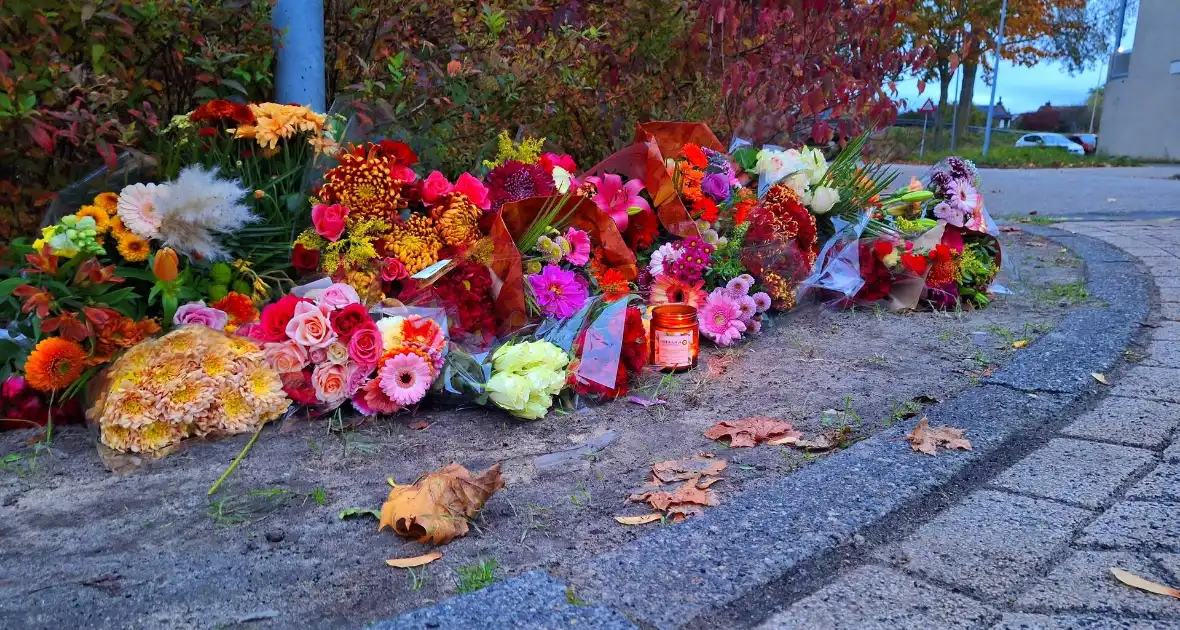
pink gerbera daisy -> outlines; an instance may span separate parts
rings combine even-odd
[[[379,371],[380,389],[394,402],[403,406],[415,404],[424,397],[432,380],[432,368],[424,358],[416,354],[408,353],[399,353],[385,360]]]
[[[699,312],[699,322],[700,332],[721,346],[727,346],[740,339],[742,334],[747,328],[741,317],[741,309],[737,302],[723,291],[713,291],[706,300]]]
[[[708,295],[703,291],[704,280],[698,280],[692,283],[686,282],[674,276],[665,274],[656,277],[651,284],[649,301],[652,306],[673,303],[681,303],[699,309]]]
[[[394,414],[402,407],[382,391],[380,378],[371,380],[358,390],[352,397],[352,404],[359,413],[366,416],[374,416],[380,414]]]
[[[572,250],[565,257],[568,262],[574,265],[583,266],[589,262],[591,250],[591,242],[587,233],[581,230],[572,227],[567,230],[565,237]]]

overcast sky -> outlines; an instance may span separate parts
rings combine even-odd
[[[1106,64],[1071,76],[1060,63],[1043,62],[1032,68],[1014,66],[1006,62],[1001,62],[996,100],[1002,99],[1006,109],[1014,115],[1035,110],[1048,101],[1055,105],[1075,105],[1083,103],[1090,89],[1098,85],[1106,73]],[[919,97],[916,79],[898,82],[898,97],[907,100],[903,110],[914,110],[921,106],[928,97],[938,103],[938,83],[928,83],[924,92]],[[974,102],[984,107],[989,101],[991,86],[984,82],[983,73],[981,68],[975,87]],[[1133,23],[1124,36],[1123,45],[1126,50],[1132,47],[1134,28]],[[953,78],[949,100],[956,100],[955,82]]]

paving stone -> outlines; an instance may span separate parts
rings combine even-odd
[[[899,572],[876,566],[864,566],[844,576],[771,618],[759,626],[759,630],[822,629],[829,630],[892,630],[902,628],[918,628],[963,629],[979,627],[993,613],[976,601],[935,587]]]
[[[1082,537],[1078,541],[1078,545],[1095,546],[1106,548],[1128,548],[1144,550],[1180,551],[1180,508],[1173,504],[1135,501],[1125,501],[1116,504],[1084,529]]]
[[[1166,402],[1116,396],[1109,396],[1060,432],[1065,435],[1121,443],[1153,449],[1159,449],[1166,445],[1171,434],[1180,424],[1180,405]]]
[[[1173,463],[1180,463],[1180,439],[1177,439],[1172,445],[1165,450],[1164,457],[1165,461]]]
[[[1089,511],[1050,501],[983,489],[922,526],[909,539],[877,551],[877,556],[907,570],[978,593],[990,600],[1010,597],[1016,595],[1024,578],[1032,575],[1071,539],[1074,529],[1093,515]]]
[[[1159,316],[1168,320],[1180,320],[1180,303],[1174,302],[1161,302],[1159,305]]]
[[[991,485],[1023,493],[1067,502],[1091,508],[1098,508],[1108,503],[1115,491],[1139,469],[1155,460],[1155,453],[1141,449],[1094,442],[1060,438],[1053,440],[998,476]]]
[[[1155,276],[1153,279],[1158,288],[1171,288],[1180,287],[1180,276]]]
[[[1160,501],[1180,501],[1180,465],[1174,464],[1162,464],[1156,468],[1147,476],[1130,489],[1127,495],[1129,499]],[[1180,515],[1180,506],[1176,506],[1177,512]]]
[[[1180,287],[1159,287],[1159,297],[1161,302],[1180,302]]]
[[[1120,618],[1115,616],[1080,615],[1048,615],[1017,613],[1005,613],[999,623],[992,627],[992,630],[1174,630],[1176,626],[1175,622]]]
[[[1152,339],[1155,341],[1180,341],[1180,322],[1162,321],[1156,323],[1152,333]]]
[[[1180,585],[1180,554],[1153,554],[1153,558],[1171,574],[1171,579],[1166,582],[1173,586]],[[1177,621],[1180,626],[1180,611],[1178,611]]]
[[[1180,615],[1180,601],[1130,588],[1117,581],[1110,572],[1110,568],[1117,567],[1154,581],[1166,579],[1160,570],[1146,557],[1126,552],[1108,552],[1080,551],[1072,554],[1059,564],[1045,577],[1038,580],[1027,589],[1017,601],[1017,608],[1047,613],[1062,612],[1167,616]]]
[[[1175,341],[1154,341],[1148,347],[1140,364],[1148,366],[1153,366],[1173,368],[1180,368],[1180,344],[1175,343]]]
[[[1135,366],[1128,370],[1114,381],[1114,386],[1110,393],[1123,396],[1144,398],[1174,402],[1180,402],[1180,369],[1143,366]]]
[[[1176,276],[1180,276],[1180,260],[1173,258],[1143,258],[1142,261],[1148,268],[1153,276],[1157,277]]]

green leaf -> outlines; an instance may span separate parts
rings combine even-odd
[[[20,346],[9,340],[0,340],[0,361],[7,361],[15,358],[21,351]]]
[[[0,282],[0,297],[7,297],[12,295],[16,287],[26,283],[26,279],[19,277],[13,277]]]
[[[96,43],[91,46],[91,59],[95,72],[99,74],[103,73],[105,69],[102,60],[106,53],[106,48],[104,44]]]
[[[151,271],[147,269],[139,269],[127,267],[117,267],[115,271],[115,275],[125,278],[130,279],[154,282],[155,278]]]
[[[199,89],[194,92],[193,98],[199,101],[204,100],[204,101],[216,99],[218,98],[218,94],[212,89],[206,86]]]
[[[126,287],[121,289],[104,294],[95,297],[95,301],[109,305],[114,305],[130,301],[135,297],[135,287]]]
[[[342,520],[352,517],[369,516],[380,519],[380,511],[377,509],[371,509],[365,508],[352,507],[343,509],[338,516]]]

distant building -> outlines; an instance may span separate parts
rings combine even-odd
[[[993,114],[993,128],[1000,129],[1008,128],[1014,118],[1005,108],[1001,97],[995,106]],[[988,106],[975,106],[977,110],[983,114],[984,124],[986,126],[986,119],[988,111]]]
[[[1111,59],[1104,97],[1099,144],[1100,150],[1113,154],[1149,159],[1180,159],[1180,36],[1180,0],[1140,0],[1133,50],[1114,54]]]

